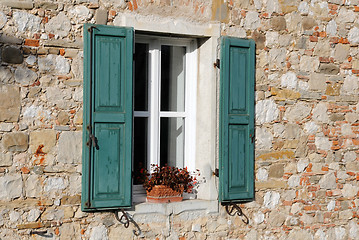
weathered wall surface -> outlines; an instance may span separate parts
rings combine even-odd
[[[126,239],[137,238],[132,231],[141,229],[140,237],[153,239],[358,239],[358,197],[359,185],[358,137],[359,131],[358,79],[359,69],[358,49],[359,39],[359,0],[226,0],[117,0],[8,1],[0,0],[0,37],[1,55],[0,78],[0,239]],[[149,214],[134,218],[138,225],[131,224],[128,230],[115,220],[111,212],[85,213],[80,210],[81,178],[82,80],[82,24],[86,22],[112,25],[124,12],[161,18],[180,19],[195,23],[222,22],[222,34],[245,38],[254,38],[257,44],[256,91],[256,200],[241,206],[251,222],[246,226],[238,216],[229,217],[222,208],[216,213],[189,211],[178,214]],[[45,235],[30,233],[47,230]]]

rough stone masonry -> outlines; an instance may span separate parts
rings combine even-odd
[[[359,0],[137,0],[9,0],[0,0],[0,220],[0,239],[238,239],[357,239],[359,232],[358,220],[359,162],[359,107],[358,103],[359,83]],[[238,216],[228,216],[222,207],[216,212],[210,214],[194,211],[168,215],[155,214],[134,218],[137,227],[133,224],[127,229],[116,220],[111,212],[85,213],[80,210],[81,178],[83,52],[82,23],[115,24],[125,13],[140,16],[154,16],[160,19],[178,19],[198,24],[220,22],[222,35],[254,39],[256,43],[256,147],[255,155],[256,196],[254,201],[241,205],[250,222],[246,226]],[[140,228],[140,234],[133,234]]]

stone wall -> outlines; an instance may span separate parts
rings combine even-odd
[[[357,138],[359,131],[358,79],[359,69],[359,0],[211,0],[66,0],[56,1],[24,0],[0,0],[0,44],[1,48],[0,85],[0,239],[130,239],[134,238],[167,239],[356,239],[359,231],[358,220],[359,162],[357,158],[359,142]],[[256,70],[256,145],[255,176],[256,196],[255,201],[241,205],[250,222],[246,225],[239,216],[228,216],[222,206],[216,211],[175,211],[176,205],[167,213],[130,214],[134,220],[127,229],[116,220],[112,212],[85,213],[80,210],[81,178],[81,156],[83,56],[82,23],[116,24],[124,13],[138,16],[148,16],[154,19],[180,19],[190,23],[203,24],[221,22],[222,35],[256,39],[257,47]]]

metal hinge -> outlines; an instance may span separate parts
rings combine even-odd
[[[214,67],[218,67],[216,68],[220,69],[220,59],[216,59],[216,62],[214,63]]]
[[[220,169],[216,168],[213,173],[214,176],[219,177],[219,170]]]

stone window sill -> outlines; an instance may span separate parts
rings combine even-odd
[[[152,221],[156,220],[154,218],[149,216],[157,215],[162,215],[162,217],[173,215],[178,215],[184,213],[189,213],[196,212],[196,215],[204,215],[213,213],[214,214],[219,212],[219,206],[217,200],[202,200],[196,199],[194,200],[184,200],[180,202],[164,203],[141,203],[135,204],[131,210],[126,211],[133,217],[135,221],[138,220],[143,220],[140,222],[146,222],[146,216],[148,216],[148,220]]]

